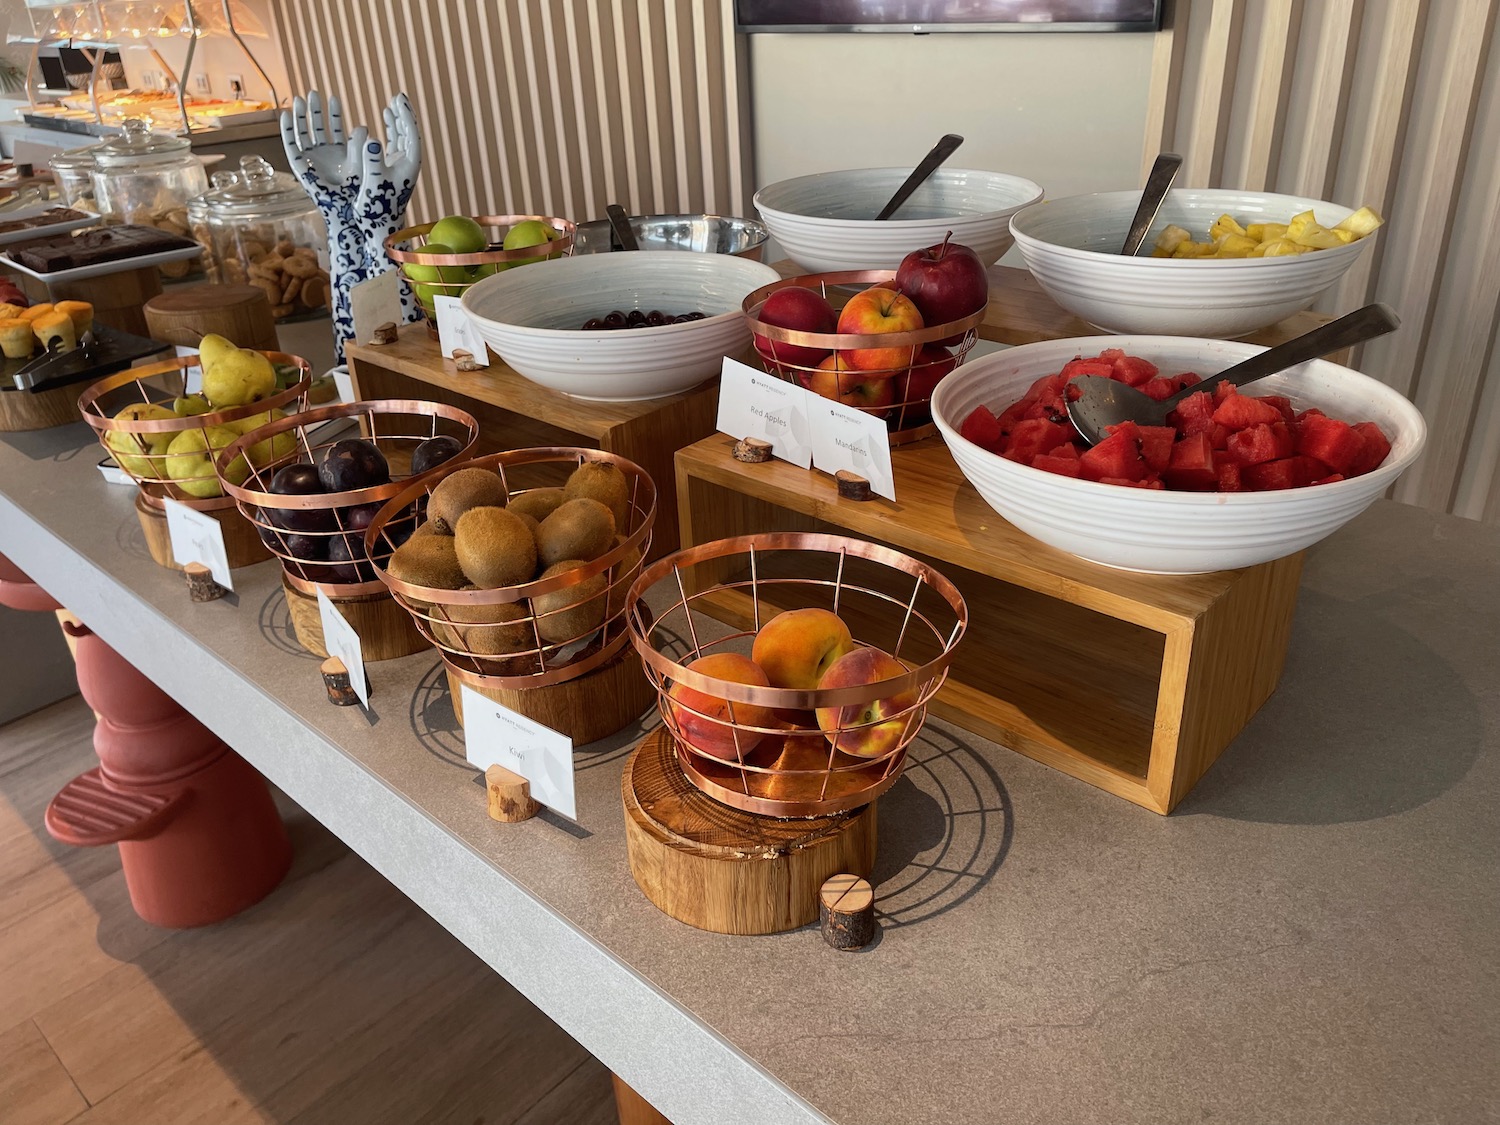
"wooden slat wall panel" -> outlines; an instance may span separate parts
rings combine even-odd
[[[601,217],[611,201],[637,212],[705,211],[744,215],[750,208],[749,120],[740,42],[734,34],[726,0],[520,0],[478,4],[468,1],[270,0],[284,40],[291,84],[298,93],[314,88],[342,96],[348,121],[378,128],[383,106],[393,93],[405,89],[417,110],[424,137],[424,168],[409,214],[415,223],[453,212],[486,213],[542,212],[583,220]]]
[[[1395,488],[1397,498],[1491,522],[1500,518],[1500,222],[1500,0],[1175,0],[1157,42],[1143,168],[1164,148],[1184,154],[1186,184],[1272,190],[1375,206],[1389,221],[1373,247],[1319,306],[1332,314],[1378,298],[1395,306],[1403,318],[1403,330],[1359,350],[1356,365],[1408,395],[1421,407],[1430,429],[1428,452]]]

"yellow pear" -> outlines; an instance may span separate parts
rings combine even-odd
[[[214,464],[216,454],[240,436],[234,427],[228,425],[185,430],[176,436],[166,450],[167,474],[182,492],[194,497],[204,499],[222,496],[223,492]],[[241,455],[233,461],[223,475],[232,484],[241,484],[249,474],[249,466]]]
[[[297,447],[295,429],[288,429],[249,446],[246,451],[250,465],[259,468],[290,456]],[[285,417],[285,411],[275,408],[232,423],[232,427],[241,435]]]
[[[106,432],[105,443],[122,469],[134,477],[159,480],[166,476],[162,457],[176,434],[170,431],[158,433],[136,433],[111,430]],[[115,415],[115,419],[132,421],[174,419],[178,416],[170,409],[157,404],[137,403],[124,408]]]
[[[204,395],[217,408],[246,404],[273,393],[276,385],[275,371],[270,361],[260,353],[244,349],[234,349],[226,354],[217,354],[214,359],[203,362],[202,390]]]
[[[202,337],[198,345],[200,361],[200,365],[205,369],[215,364],[220,358],[238,349],[236,345],[226,338],[220,335],[211,333]]]
[[[177,415],[182,417],[195,416],[210,412],[213,408],[206,397],[200,393],[177,397],[172,404],[172,408]]]

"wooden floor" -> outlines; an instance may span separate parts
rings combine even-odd
[[[91,748],[93,716],[77,696],[0,728],[0,1120],[7,1125],[145,1125],[282,1123],[304,1125],[451,1123],[458,1125],[604,1125],[615,1120],[609,1073],[553,1023],[307,815],[285,804],[297,858],[286,882],[264,902],[229,922],[192,931],[157,930],[132,912],[114,848],[72,849],[54,843],[41,825],[45,805],[60,786],[96,761]]]

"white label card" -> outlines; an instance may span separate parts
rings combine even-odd
[[[723,362],[716,429],[736,439],[757,438],[771,443],[773,455],[806,469],[813,463],[813,445],[809,415],[814,402],[823,401],[797,384],[757,370],[744,363],[726,357]]]
[[[403,318],[400,299],[400,273],[393,269],[353,285],[350,291],[350,306],[354,329],[354,340],[363,343],[370,341],[377,327],[389,322],[401,325]]]
[[[815,467],[830,474],[844,469],[868,479],[873,493],[895,501],[894,475],[891,464],[888,431],[882,419],[835,401],[817,397],[811,409],[813,440],[812,460]]]
[[[234,588],[224,542],[222,526],[212,517],[177,501],[166,499],[164,503],[173,558],[181,566],[197,562],[209,569],[215,582],[229,591]]]
[[[444,358],[452,358],[454,350],[461,349],[470,352],[477,364],[488,367],[490,362],[487,347],[477,328],[462,307],[461,298],[440,295],[433,298],[438,324],[440,348]]]
[[[361,641],[357,633],[327,596],[320,589],[315,596],[319,608],[325,648],[329,655],[340,660],[348,671],[351,685],[365,708],[369,707],[369,690],[363,658]]]
[[[577,818],[572,739],[507,708],[464,685],[461,693],[467,761],[482,771],[493,765],[501,765],[529,781],[532,799],[573,820]]]

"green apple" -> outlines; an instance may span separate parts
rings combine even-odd
[[[472,283],[492,275],[506,266],[495,263],[487,263],[473,266],[464,267],[466,281]]]
[[[452,252],[463,254],[474,253],[484,250],[487,245],[487,239],[483,228],[472,218],[459,215],[452,215],[439,220],[431,229],[428,236],[430,240],[452,247]]]
[[[240,436],[235,427],[226,425],[185,430],[174,437],[166,452],[167,474],[177,487],[189,495],[202,500],[224,495],[213,460],[219,452]],[[235,459],[223,476],[237,486],[248,477],[250,467],[242,456]]]
[[[210,412],[213,408],[207,398],[200,393],[177,397],[172,404],[172,408],[176,415],[182,417],[195,416]]]
[[[525,220],[512,227],[505,236],[502,244],[503,248],[508,251],[543,245],[560,237],[559,233],[548,225],[538,220]],[[547,255],[543,257],[521,259],[509,264],[516,266],[533,263],[556,255]]]
[[[140,479],[160,480],[166,477],[166,467],[162,458],[175,435],[172,431],[157,433],[136,433],[109,429],[105,435],[105,443],[122,469],[133,477]],[[158,404],[137,403],[126,407],[114,415],[115,419],[133,421],[174,419],[178,416],[174,411]]]
[[[434,283],[442,280],[440,266],[418,263],[405,263],[401,268],[408,279],[414,282]],[[448,254],[456,252],[447,244],[429,241],[418,249],[422,252],[428,252],[436,254]]]

